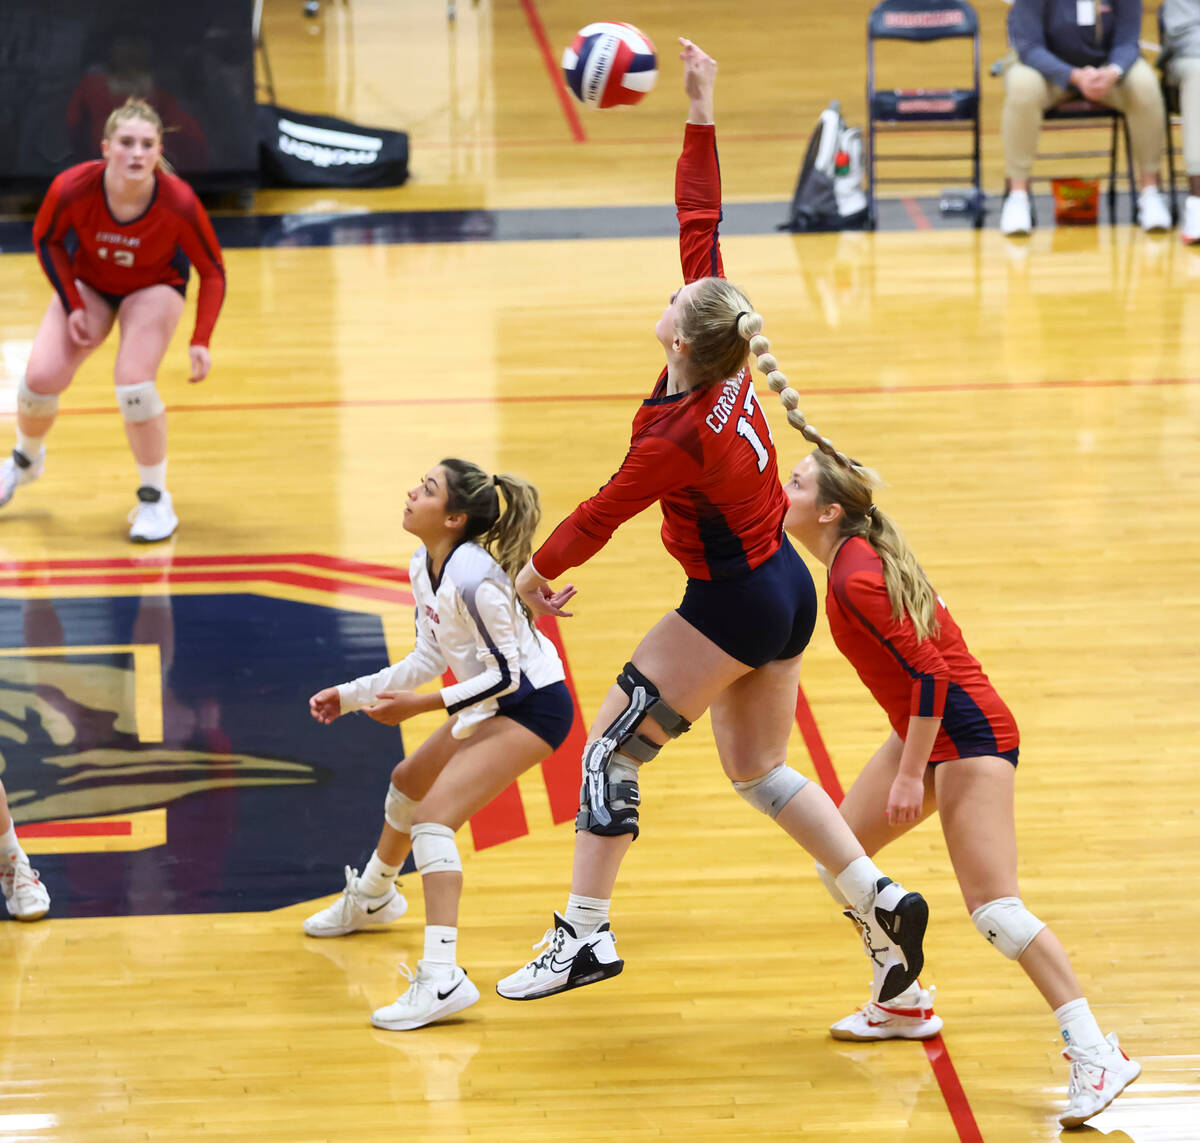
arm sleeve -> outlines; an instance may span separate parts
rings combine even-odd
[[[440,692],[447,712],[453,714],[487,699],[500,697],[517,689],[521,681],[519,645],[516,623],[525,621],[511,597],[496,583],[485,580],[462,590],[462,602],[475,626],[477,660],[485,666],[484,672],[445,688]]]
[[[1009,38],[1022,63],[1035,69],[1057,86],[1065,88],[1070,86],[1070,74],[1074,67],[1050,51],[1045,40],[1044,19],[1046,4],[1054,0],[1015,0],[1008,16],[1008,26]]]
[[[225,294],[226,282],[221,250],[209,219],[202,205],[189,188],[179,210],[181,220],[180,245],[188,259],[195,268],[200,279],[195,330],[190,345],[208,346]]]
[[[718,227],[722,218],[720,173],[714,125],[685,124],[683,148],[676,169],[675,197],[679,227],[680,257],[685,283],[711,276],[724,277],[719,240]]]
[[[570,568],[581,565],[603,548],[618,527],[660,499],[665,493],[687,482],[700,468],[682,449],[663,438],[650,437],[634,442],[619,469],[594,496],[580,504],[554,531],[533,557],[534,568],[546,579],[554,580]]]
[[[950,677],[949,668],[932,639],[919,640],[907,615],[898,620],[893,617],[891,604],[882,576],[867,572],[854,572],[837,584],[836,590],[847,611],[880,646],[881,652],[892,656],[912,679],[909,716],[941,718],[944,712]]]
[[[401,661],[371,675],[363,676],[338,686],[342,713],[360,709],[373,703],[380,692],[411,690],[441,675],[446,670],[446,661],[435,641],[421,632],[421,625],[416,623],[417,641],[413,651]]]
[[[1141,51],[1139,43],[1142,19],[1142,3],[1138,0],[1118,0],[1115,7],[1112,45],[1109,54],[1108,62],[1120,68],[1123,73],[1127,73],[1140,57]]]
[[[67,312],[84,308],[84,303],[76,285],[70,257],[67,252],[64,240],[71,229],[69,213],[69,197],[66,193],[66,171],[54,180],[36,216],[33,232],[34,247],[43,270]]]

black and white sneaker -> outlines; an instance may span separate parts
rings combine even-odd
[[[928,924],[928,904],[919,893],[907,891],[900,885],[883,876],[877,883],[875,896],[865,913],[847,910],[846,915],[859,926],[865,948],[874,968],[873,1000],[882,1005],[900,995],[915,982],[923,966],[923,938]]]
[[[615,976],[622,971],[624,962],[615,953],[615,938],[607,922],[593,933],[584,937],[577,936],[573,927],[555,911],[553,925],[532,948],[545,950],[522,968],[497,983],[497,994],[512,1000],[530,1000],[552,995]]]

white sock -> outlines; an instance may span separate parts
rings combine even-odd
[[[835,877],[830,873],[828,869],[818,862],[815,866],[818,877],[821,882],[834,901],[842,908],[848,908],[850,903],[838,887]]]
[[[0,860],[9,864],[14,864],[19,860],[23,853],[16,834],[14,825],[10,824],[7,832],[0,836]]]
[[[854,860],[836,876],[835,881],[838,888],[850,904],[854,911],[861,914],[866,912],[874,899],[877,881],[884,876],[872,860],[867,855]]]
[[[449,926],[425,925],[425,945],[423,961],[445,967],[453,967],[456,963],[457,928]]]
[[[1103,1044],[1104,1038],[1085,997],[1064,1004],[1054,1011],[1062,1036],[1067,1045],[1084,1049],[1094,1048]]]
[[[567,906],[563,916],[579,937],[591,935],[604,923],[608,921],[611,899],[599,899],[570,893]]]
[[[392,888],[400,867],[386,865],[374,851],[366,867],[358,879],[358,887],[363,894],[369,897],[378,897],[384,895]]]
[[[167,461],[165,459],[157,464],[151,465],[137,464],[140,486],[153,488],[164,492],[166,488],[165,480],[167,465]]]
[[[17,433],[16,447],[28,459],[32,461],[36,459],[44,444],[45,436],[35,436],[27,435],[18,428]]]

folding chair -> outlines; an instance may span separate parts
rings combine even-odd
[[[1046,153],[1039,150],[1038,160],[1067,160],[1105,158],[1109,159],[1107,200],[1110,223],[1117,222],[1118,153],[1120,140],[1124,141],[1126,167],[1131,203],[1131,221],[1136,223],[1138,219],[1138,194],[1128,124],[1124,115],[1117,110],[1077,95],[1043,112],[1043,129],[1057,132],[1093,128],[1100,122],[1106,121],[1111,125],[1109,147],[1105,150],[1081,150]],[[1050,174],[1041,171],[1039,178],[1050,179],[1081,177],[1077,169],[1068,173]]]
[[[1160,74],[1160,84],[1163,98],[1165,122],[1165,148],[1168,171],[1168,182],[1167,186],[1172,222],[1179,225],[1179,209],[1177,197],[1177,172],[1176,157],[1181,154],[1181,148],[1176,145],[1174,128],[1181,123],[1178,85],[1171,82],[1168,76],[1168,66],[1170,62],[1170,54],[1166,48],[1166,37],[1164,15],[1164,6],[1160,5],[1156,15],[1160,48],[1157,64]]]
[[[876,189],[882,183],[932,183],[934,176],[879,176],[875,167],[883,161],[960,163],[969,159],[974,192],[974,226],[979,229],[983,221],[983,194],[981,184],[980,130],[980,40],[977,13],[968,0],[881,0],[870,13],[867,26],[868,204],[868,229],[876,226]],[[925,44],[953,38],[969,39],[972,49],[972,87],[921,88],[916,90],[876,88],[876,42],[886,40]],[[887,133],[907,134],[932,131],[971,132],[972,146],[967,153],[909,154],[878,154],[878,136]]]

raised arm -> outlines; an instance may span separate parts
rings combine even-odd
[[[680,256],[685,283],[711,276],[724,276],[719,243],[718,227],[722,217],[720,172],[715,139],[713,96],[717,67],[716,62],[690,41],[680,38],[680,57],[684,65],[684,89],[690,101],[682,151],[676,167],[675,198],[680,231]]]

